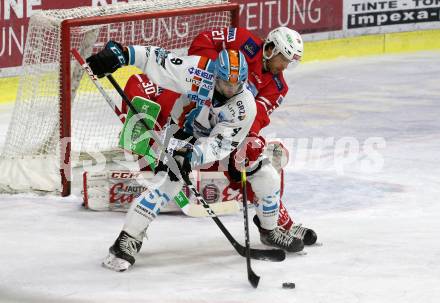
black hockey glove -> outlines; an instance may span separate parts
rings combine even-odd
[[[192,170],[191,165],[192,149],[190,148],[183,148],[173,152],[173,157],[176,161],[182,175],[183,174],[188,175],[190,174]]]
[[[97,53],[87,58],[86,60],[95,75],[97,75],[99,79],[103,77],[107,74],[112,73],[122,66],[127,64],[128,60],[128,53],[124,51],[122,45],[114,41],[109,41],[106,45],[104,49]]]
[[[181,175],[185,175],[189,176],[192,170],[191,166],[192,150],[191,148],[183,148],[173,152],[172,156],[177,166],[175,165],[164,164],[161,160],[157,165],[155,171],[156,174],[162,171],[167,172],[170,178],[170,180],[175,182],[180,180],[177,176]],[[175,171],[176,168],[179,171]]]

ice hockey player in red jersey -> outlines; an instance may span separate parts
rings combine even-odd
[[[219,53],[218,59],[214,60],[201,56],[178,56],[162,48],[154,46],[141,46],[137,45],[125,47],[111,40],[102,50],[86,59],[95,76],[102,77],[117,70],[124,65],[134,65],[141,69],[152,81],[161,87],[180,93],[179,98],[167,100],[172,103],[171,119],[179,126],[172,135],[173,143],[168,144],[165,154],[169,157],[159,163],[150,188],[140,194],[132,204],[127,214],[123,229],[109,251],[102,265],[116,271],[124,271],[134,264],[136,255],[140,249],[148,226],[156,218],[160,211],[181,190],[183,183],[182,176],[189,176],[193,168],[205,166],[228,157],[243,142],[251,127],[256,115],[256,106],[254,96],[247,85],[248,67],[244,55],[239,51],[222,49]],[[261,238],[263,243],[289,251],[300,251],[304,245],[302,241],[290,234],[283,233],[277,226],[279,203],[279,187],[276,182],[266,182],[278,174],[272,166],[262,166],[260,174],[249,176],[248,181],[258,189],[257,194],[260,202],[255,209],[262,229]]]
[[[261,155],[267,143],[258,132],[270,123],[270,115],[282,102],[288,91],[288,87],[281,72],[289,66],[296,66],[301,59],[303,46],[301,36],[296,32],[284,27],[280,27],[270,32],[265,42],[244,28],[224,28],[201,33],[195,38],[188,51],[189,55],[199,55],[215,59],[219,51],[225,48],[240,50],[244,55],[249,67],[248,81],[256,100],[257,112],[256,118],[246,139],[248,143],[242,150],[247,154],[237,158],[246,157],[249,162],[248,175],[258,174],[262,165],[267,159]],[[140,95],[153,100],[161,104],[162,108],[158,118],[158,125],[163,126],[171,111],[168,100],[180,96],[172,91],[163,90],[152,83],[145,74],[131,76],[124,90],[129,97]],[[282,229],[302,239],[305,245],[313,245],[316,241],[317,237],[314,231],[299,224],[295,225],[280,199],[278,225]],[[231,161],[227,166],[229,167],[227,175],[230,179],[232,188],[240,189],[240,172],[234,168],[236,164]],[[248,186],[250,201],[256,196],[252,190],[252,186]],[[281,195],[283,190],[283,179],[276,178],[275,182],[279,182]],[[228,159],[235,159],[235,154]],[[255,217],[256,224],[260,225],[256,217]],[[289,38],[292,42],[287,41]]]
[[[249,68],[249,76],[248,81],[255,98],[257,107],[257,114],[247,138],[246,157],[251,163],[248,167],[248,176],[257,173],[265,159],[261,156],[266,144],[264,138],[259,134],[261,129],[267,126],[270,122],[270,114],[281,105],[288,91],[288,87],[282,72],[288,67],[292,68],[298,65],[303,55],[303,43],[300,34],[293,30],[286,27],[279,27],[271,31],[264,41],[245,28],[226,27],[200,33],[193,41],[188,51],[188,55],[200,55],[215,59],[219,51],[224,48],[239,50],[245,55]],[[281,200],[280,207],[278,225],[287,231],[301,238],[306,246],[316,243],[317,235],[313,230],[294,224]],[[239,172],[233,169],[234,165],[229,165],[229,176],[232,182],[239,182]],[[254,196],[251,189],[250,198]],[[281,192],[283,185],[281,179]]]

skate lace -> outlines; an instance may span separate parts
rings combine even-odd
[[[121,240],[120,243],[120,248],[123,252],[128,254],[131,256],[133,256],[136,252],[137,254],[137,245],[138,241],[126,235],[124,235]]]
[[[304,227],[302,227],[302,224],[297,224],[299,225],[295,225],[290,229],[289,233],[292,235],[301,239],[304,239],[304,237],[308,229]]]
[[[290,234],[282,232],[279,227],[277,227],[272,231],[270,235],[273,241],[279,245],[288,246],[292,243],[293,239],[294,239]]]

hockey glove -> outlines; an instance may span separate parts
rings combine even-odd
[[[261,136],[253,132],[250,132],[245,139],[244,143],[241,148],[239,148],[235,157],[236,162],[241,162],[245,160],[246,167],[250,163],[256,161],[262,153],[266,145],[265,139]]]
[[[191,148],[184,148],[177,150],[173,151],[172,157],[173,157],[177,164],[180,174],[189,176],[192,170],[191,166],[192,150]],[[178,172],[173,172],[172,168],[166,167],[166,169],[168,172],[171,181],[178,181],[179,179],[176,173]],[[160,169],[159,167],[159,170],[166,170],[164,169]]]
[[[107,74],[112,73],[122,66],[127,64],[128,60],[128,53],[123,49],[122,45],[114,41],[109,41],[106,45],[104,49],[97,53],[87,58],[86,60],[95,75],[97,75],[99,79],[103,77]]]
[[[182,175],[183,174],[188,175],[190,174],[192,170],[191,165],[192,149],[187,148],[183,148],[173,152],[173,157],[176,161]]]

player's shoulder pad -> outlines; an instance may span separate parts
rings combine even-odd
[[[255,43],[259,44],[263,44],[264,41],[265,40],[256,35],[255,34],[244,27],[238,27],[237,30],[237,35],[243,37],[252,38]]]
[[[238,47],[241,52],[245,55],[248,64],[255,61],[262,61],[262,56],[263,40],[245,28],[238,27],[232,36],[231,33],[228,33],[228,41],[233,41],[229,38],[234,35],[234,41],[236,40],[237,44],[232,47]]]

